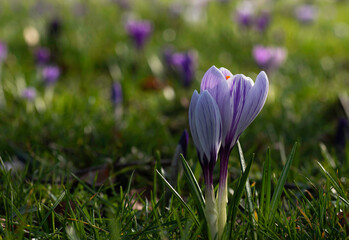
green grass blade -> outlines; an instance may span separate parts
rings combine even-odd
[[[263,216],[264,219],[268,214],[270,205],[271,191],[271,155],[270,148],[268,148],[267,152],[266,161],[264,162],[262,180],[262,186],[260,200],[259,212],[259,216]],[[265,209],[264,206],[264,202],[265,204]]]
[[[249,216],[252,222],[253,228],[255,228],[256,224],[256,220],[253,215],[254,207],[252,200],[252,195],[251,188],[248,176],[246,180],[246,185],[245,185],[247,197],[248,204]],[[237,141],[238,150],[240,159],[241,167],[242,172],[244,173],[246,169],[246,165],[242,149],[239,141]],[[256,231],[253,231],[253,238],[257,240],[257,236]]]
[[[187,179],[188,180],[190,189],[196,203],[199,213],[201,219],[205,219],[204,210],[205,206],[205,202],[204,197],[197,181],[190,167],[182,154],[181,155],[181,159],[183,167],[184,172]]]
[[[165,184],[176,198],[177,198],[182,205],[188,212],[191,217],[199,228],[200,224],[200,223],[191,209],[185,202],[182,198],[176,191],[169,183],[164,177],[158,170],[156,170],[157,174],[158,174]]]
[[[322,163],[317,162],[320,167],[321,170],[328,180],[329,181],[330,181],[332,185],[337,192],[338,193],[338,197],[346,204],[349,205],[349,202],[347,196],[346,196],[344,191],[337,181],[333,178],[329,172],[320,164]]]
[[[271,206],[269,214],[269,221],[272,218],[278,206],[278,204],[280,200],[281,195],[284,189],[284,185],[286,181],[290,168],[291,165],[293,161],[297,147],[297,143],[295,143],[293,147],[290,155],[283,169],[280,177],[277,183],[271,202]]]
[[[243,194],[248,177],[251,167],[252,163],[254,159],[252,157],[241,177],[239,181],[238,187],[234,194],[232,201],[229,207],[229,213],[232,213],[230,219],[230,225],[228,225],[228,229],[229,237],[228,239],[232,239],[232,234],[234,227],[235,222],[241,198]]]
[[[46,221],[49,216],[59,204],[63,199],[65,197],[66,191],[63,191],[54,204],[50,209],[42,220],[39,226],[42,227]]]

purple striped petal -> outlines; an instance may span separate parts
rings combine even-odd
[[[189,123],[194,143],[197,149],[201,165],[202,165],[204,169],[208,170],[208,168],[212,169],[217,159],[218,152],[220,148],[221,142],[222,126],[221,121],[221,117],[219,109],[214,99],[206,89],[201,95],[195,90],[192,96],[191,102],[189,108]]]
[[[256,81],[254,85],[248,93],[247,97],[246,97],[244,109],[243,109],[237,131],[238,136],[247,128],[256,117],[259,113],[263,107],[267,97],[269,86],[268,78],[264,71],[260,72],[256,79]]]
[[[230,145],[230,149],[233,147],[238,137],[237,133],[238,125],[241,120],[241,116],[244,108],[246,98],[254,82],[249,78],[241,74],[237,74],[231,81],[230,96],[229,108],[225,112],[222,118],[227,118],[227,121],[230,123],[229,130],[223,133],[223,142],[222,144],[224,148],[226,145]],[[231,114],[231,116],[228,115]]]
[[[221,71],[225,78],[227,80],[231,78],[232,79],[233,78],[233,74],[227,69],[223,67],[222,66],[219,70]]]
[[[218,106],[208,91],[204,91],[200,96],[197,102],[195,112],[195,119],[196,129],[200,143],[202,149],[208,160],[208,165],[212,161],[216,161],[218,153],[221,143],[221,118]],[[204,162],[203,165],[207,165]]]
[[[231,105],[230,104],[229,89],[229,82],[231,82],[234,76],[227,69],[223,68],[218,69],[213,65],[205,74],[202,81],[201,86],[201,92],[205,90],[209,91],[210,95],[214,98],[217,104],[220,111],[222,123],[222,132],[226,132],[229,130],[232,117],[231,111],[227,111],[227,106]]]
[[[193,141],[198,152],[199,158],[203,157],[201,153],[203,152],[201,146],[198,135],[196,126],[195,115],[195,111],[196,107],[199,97],[200,96],[196,90],[195,90],[192,96],[189,108],[189,122],[190,130],[192,135]]]
[[[202,91],[207,90],[215,89],[219,83],[220,84],[223,80],[224,83],[225,79],[225,78],[223,74],[219,69],[214,66],[212,66],[204,75],[201,83],[200,92],[204,92]],[[213,94],[210,92],[212,96],[216,95],[217,94]]]

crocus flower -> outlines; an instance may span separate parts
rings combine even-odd
[[[313,22],[317,15],[317,9],[312,5],[304,5],[297,7],[295,10],[295,15],[298,20],[303,23],[308,23]]]
[[[141,21],[129,20],[126,25],[126,29],[127,33],[131,36],[138,50],[144,49],[143,48],[151,33],[152,29],[152,24],[148,21]]]
[[[114,82],[116,83],[113,83],[111,90],[111,98],[112,102],[114,105],[115,106],[119,105],[122,101],[123,100],[122,89],[121,84],[118,82]]]
[[[252,25],[253,19],[253,13],[251,11],[242,9],[243,10],[238,10],[236,14],[236,20],[240,26],[244,27],[248,27]]]
[[[187,149],[189,140],[189,135],[186,129],[185,129],[182,134],[179,141],[179,145],[181,146],[183,156],[186,157],[187,153]]]
[[[213,169],[216,163],[221,143],[222,129],[221,115],[217,104],[215,100],[208,91],[201,91],[201,95],[195,90],[192,96],[189,108],[189,124],[194,143],[196,147],[200,163],[204,173],[205,186],[205,198],[206,202],[205,211],[206,218],[212,239],[214,239],[217,233],[217,214],[213,183]]]
[[[35,88],[31,87],[27,87],[29,88],[25,88],[22,92],[22,98],[27,100],[30,101],[34,100],[36,96],[36,92]]]
[[[284,62],[287,56],[287,51],[285,48],[279,47],[273,47],[255,46],[253,49],[253,56],[257,64],[263,69],[267,71],[271,71],[276,69],[280,67]]]
[[[49,23],[47,28],[48,34],[48,35],[51,39],[55,39],[59,37],[61,33],[62,27],[62,23],[60,18],[53,18]]]
[[[50,50],[47,48],[41,47],[37,49],[36,48],[35,55],[35,59],[37,63],[37,64],[41,65],[46,64],[49,62],[50,58]]]
[[[202,80],[200,91],[208,91],[217,104],[221,115],[222,125],[222,143],[220,151],[220,174],[218,200],[218,227],[219,237],[220,239],[225,226],[226,220],[227,188],[227,169],[230,152],[244,130],[247,128],[260,112],[266,100],[269,87],[267,75],[263,72],[258,74],[255,84],[251,78],[247,77],[242,74],[233,75],[230,71],[224,68],[217,69],[214,65],[205,74]]]
[[[195,73],[195,62],[194,55],[192,52],[188,51],[189,52],[180,53],[182,52],[175,53],[171,55],[169,61],[170,63],[181,76],[183,83],[184,86],[187,87],[193,82]]]
[[[51,66],[47,66],[43,68],[42,73],[43,79],[46,85],[51,85],[55,83],[58,79],[60,75],[60,70],[58,66],[53,66],[53,65]]]
[[[7,45],[5,43],[1,42],[0,43],[0,62],[3,62],[7,57],[8,52]]]
[[[261,32],[265,31],[269,24],[270,20],[270,14],[268,12],[264,12],[262,13],[258,16],[256,18],[255,23],[257,30]]]

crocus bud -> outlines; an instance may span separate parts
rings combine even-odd
[[[187,87],[193,82],[195,73],[195,58],[193,53],[189,51],[188,52],[180,53],[176,53],[172,54],[170,62],[171,64],[180,75],[184,86]]]
[[[189,123],[194,143],[196,147],[200,162],[204,173],[205,185],[205,197],[206,203],[205,210],[205,214],[211,236],[213,240],[217,234],[217,215],[216,202],[214,194],[213,181],[213,169],[216,163],[219,149],[220,149],[222,132],[222,124],[219,109],[214,99],[208,91],[204,91],[200,94],[195,90],[192,97],[189,109]]]
[[[129,20],[126,25],[126,29],[127,33],[131,36],[138,50],[142,50],[146,42],[150,36],[152,29],[152,24],[148,21],[139,21]]]
[[[36,96],[36,92],[35,88],[31,87],[27,87],[29,88],[26,88],[23,90],[21,95],[23,99],[25,99],[29,101],[33,101],[34,100]]]
[[[50,50],[47,48],[41,47],[37,49],[36,49],[35,53],[35,57],[36,63],[40,65],[47,64],[49,62],[50,58]]]
[[[189,136],[187,130],[185,129],[182,134],[179,141],[179,145],[181,146],[182,153],[185,158],[187,154],[187,148],[189,140]]]
[[[208,91],[204,91],[201,95],[195,90],[192,97],[189,109],[189,120],[190,128],[192,135],[194,143],[196,147],[201,165],[203,169],[206,184],[212,184],[212,174],[214,166],[217,160],[218,153],[221,143],[221,130],[222,126],[220,113],[217,104],[213,98]]]
[[[51,85],[55,83],[58,79],[60,75],[60,70],[58,66],[47,66],[43,68],[42,73],[43,79],[45,84],[47,85]]]
[[[256,62],[259,66],[261,68],[267,71],[268,72],[276,69],[280,67],[284,62],[287,56],[287,51],[285,48],[279,47],[273,47],[255,46],[253,49],[253,56]]]
[[[300,5],[302,6],[298,6],[295,10],[295,15],[298,20],[302,23],[310,23],[314,21],[317,16],[317,10],[315,6],[311,5]]]
[[[7,45],[5,43],[1,42],[0,43],[0,62],[2,62],[7,58],[8,50]]]
[[[123,97],[122,92],[122,88],[120,83],[118,82],[114,82],[116,83],[113,83],[111,90],[111,98],[112,102],[114,105],[115,106],[120,105],[118,104],[122,103]]]

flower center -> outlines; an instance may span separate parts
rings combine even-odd
[[[224,77],[226,78],[227,81],[230,77],[231,76],[229,76]]]

